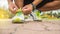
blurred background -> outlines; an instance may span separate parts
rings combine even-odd
[[[7,0],[0,0],[0,8],[8,9],[8,4]]]
[[[11,13],[8,9],[8,4],[7,0],[0,0],[0,19],[6,19],[10,18],[10,13]]]

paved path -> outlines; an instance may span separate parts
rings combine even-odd
[[[11,20],[3,20],[5,21],[0,20],[0,34],[60,34],[60,20],[55,20],[47,21],[49,20],[44,20],[41,22],[36,22],[38,21],[32,22],[26,22],[22,24],[12,24]]]

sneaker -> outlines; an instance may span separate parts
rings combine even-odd
[[[32,16],[29,15],[31,14],[23,16],[25,17],[25,21],[33,21]]]
[[[33,11],[32,12],[30,15],[32,16],[33,20],[37,21],[41,20],[41,11],[40,11],[36,9]]]
[[[17,23],[24,22],[24,14],[22,12],[21,8],[19,9],[18,10],[16,14],[12,19],[12,22],[16,23],[19,22]]]

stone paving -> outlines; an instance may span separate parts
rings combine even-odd
[[[41,22],[36,21],[26,22],[22,24],[14,24],[10,21],[12,20],[5,21],[7,20],[2,21],[1,19],[0,22],[0,34],[60,34],[60,20],[51,20],[47,21],[49,20],[44,20]]]

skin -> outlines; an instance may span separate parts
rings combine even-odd
[[[15,0],[15,4],[16,4],[18,8],[22,8],[23,6],[23,0]]]
[[[23,7],[23,0],[17,0],[19,1],[15,0],[14,1],[16,2],[14,3],[13,4],[13,0],[8,0],[9,8],[10,12],[11,11],[14,15],[18,9]]]
[[[53,10],[60,9],[60,0],[55,0],[52,2],[50,2],[44,5],[43,7],[39,8],[38,9],[42,11],[46,11]],[[15,8],[17,9],[15,11],[19,8],[21,7],[23,11],[24,14],[30,14],[32,10],[33,9],[31,4],[25,5],[23,8],[23,0],[15,0],[15,5],[13,4],[12,9],[14,5]],[[43,0],[34,0],[32,3],[36,6]],[[9,3],[9,7],[11,7],[10,3],[11,5],[12,3],[12,1],[10,0],[8,0]],[[10,11],[11,9],[14,14],[14,11],[10,8]]]
[[[15,13],[18,8],[16,4],[12,2],[14,1],[12,0],[8,0],[9,8],[9,10],[13,13]],[[14,8],[15,8],[15,9],[14,10]]]
[[[56,1],[50,2],[48,3],[43,6],[43,7],[37,9],[44,11],[55,10],[60,9],[60,1],[54,0]]]

